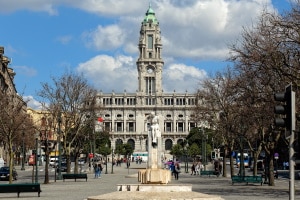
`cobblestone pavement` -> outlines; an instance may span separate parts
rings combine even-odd
[[[0,199],[7,199],[11,200],[18,199],[27,200],[31,199],[48,200],[58,199],[71,200],[83,200],[90,196],[94,196],[114,192],[117,190],[117,184],[138,184],[137,173],[140,168],[145,168],[146,164],[144,163],[140,165],[132,162],[130,170],[126,168],[126,165],[118,166],[113,167],[113,174],[111,174],[111,165],[108,165],[107,175],[104,168],[101,178],[95,179],[93,173],[88,173],[88,181],[81,179],[76,182],[73,180],[66,180],[64,183],[61,179],[54,182],[53,177],[50,177],[51,181],[50,184],[43,184],[43,176],[39,176],[39,183],[40,181],[42,190],[41,197],[37,198],[37,193],[21,193],[19,198],[17,198],[17,194],[10,193],[6,194],[0,193]],[[191,174],[182,172],[179,177],[179,180],[172,179],[171,184],[192,184],[193,191],[208,194],[220,196],[226,200],[285,200],[289,199],[288,179],[279,177],[276,181],[275,186],[262,185],[258,184],[252,184],[246,185],[245,183],[232,185],[230,178],[223,177],[207,176],[189,175]],[[295,189],[296,192],[295,197],[296,200],[300,200],[300,181],[296,180]],[[24,182],[20,174],[20,179],[16,182]],[[27,168],[28,172],[30,174],[31,168]],[[40,169],[41,172],[44,169]]]

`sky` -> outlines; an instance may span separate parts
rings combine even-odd
[[[194,93],[199,86],[200,81],[227,67],[230,63],[226,61],[229,55],[229,46],[239,40],[243,27],[251,27],[256,21],[263,9],[281,13],[290,9],[290,0],[83,0],[0,0],[0,16],[1,20],[0,37],[0,45],[6,49],[4,55],[11,59],[10,67],[15,71],[16,75],[14,80],[17,91],[25,100],[29,100],[28,106],[35,109],[39,108],[37,92],[41,90],[41,83],[53,83],[52,78],[58,78],[67,71],[81,72],[97,90],[106,93],[123,93],[125,89],[127,93],[135,93],[138,88],[137,70],[136,63],[138,56],[139,31],[146,12],[150,4],[155,13],[160,25],[163,45],[162,54],[165,63],[163,69],[163,86],[164,92],[185,92]]]

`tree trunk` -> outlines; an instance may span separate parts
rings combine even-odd
[[[223,177],[227,177],[226,162],[227,149],[225,145],[224,149],[223,162]]]
[[[48,184],[49,182],[49,173],[48,169],[49,161],[49,153],[48,142],[46,142],[45,147],[46,151],[45,154],[46,158],[45,169],[45,177],[44,184]]]
[[[9,143],[8,151],[9,153],[9,184],[12,184],[13,177],[12,174],[14,165],[13,164],[14,153],[12,149],[12,141],[10,138]]]

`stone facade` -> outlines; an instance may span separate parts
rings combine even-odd
[[[137,61],[138,83],[138,90],[134,93],[111,93],[109,94],[99,93],[98,98],[99,104],[104,107],[100,114],[104,120],[103,127],[110,132],[113,149],[119,143],[127,143],[132,144],[135,152],[144,151],[148,151],[148,142],[149,122],[147,117],[153,110],[159,118],[159,122],[162,135],[162,150],[166,155],[174,144],[180,143],[188,134],[191,129],[198,125],[193,121],[192,112],[196,102],[196,98],[195,94],[183,93],[164,93],[162,86],[162,74],[164,63],[162,56],[162,46],[160,26],[150,5],[145,17],[141,24],[139,41],[138,45],[139,51],[139,57]]]
[[[22,108],[20,112],[26,112],[26,104],[23,100],[22,98],[17,92],[14,81],[14,78],[16,74],[13,69],[9,67],[9,65],[11,61],[11,59],[4,55],[4,47],[0,47],[0,95],[2,99],[3,97],[1,105],[4,108],[2,109],[6,108],[6,112],[3,110],[1,111],[5,114],[8,110],[10,113],[13,109],[9,109],[11,105],[15,105],[15,107]],[[5,137],[0,135],[0,154],[0,158],[4,158],[6,161],[8,157],[7,144],[5,144],[6,138],[1,138],[1,137]],[[3,113],[2,120],[4,120],[8,116],[4,114]],[[4,101],[4,96],[6,98]]]

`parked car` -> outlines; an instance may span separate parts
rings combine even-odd
[[[8,167],[1,167],[0,170],[0,180],[9,180],[10,172],[10,168]],[[14,167],[12,170],[13,175],[12,173],[13,180],[17,180],[18,176],[17,172]]]
[[[58,163],[58,158],[50,158],[49,165],[49,166],[56,167]]]
[[[78,164],[80,165],[84,165],[85,161],[84,159],[78,159]]]
[[[61,165],[60,169],[58,165],[56,167],[57,172],[61,171],[62,172],[67,172],[67,163],[66,162],[62,162]]]

